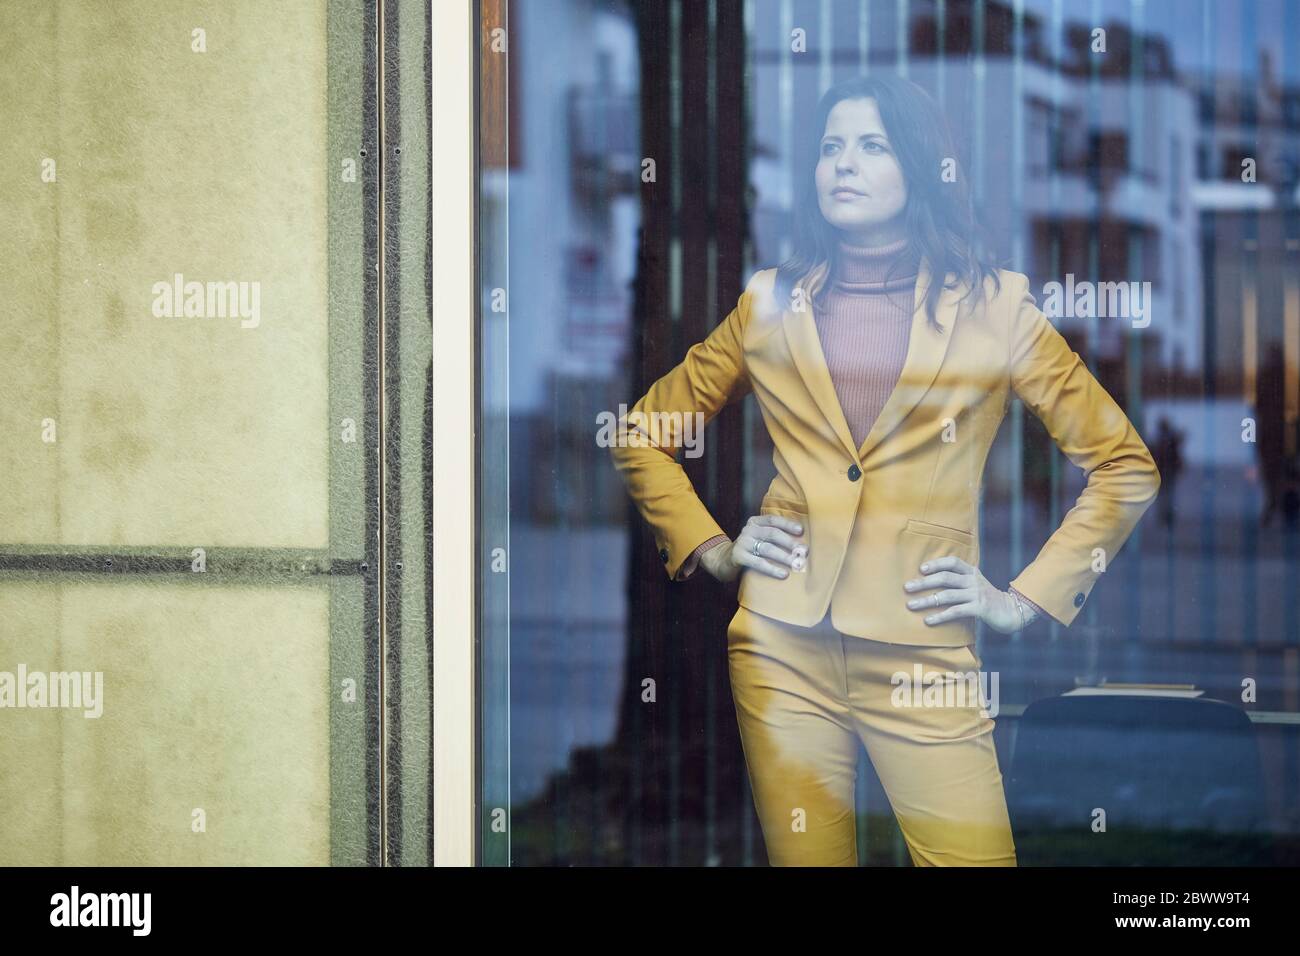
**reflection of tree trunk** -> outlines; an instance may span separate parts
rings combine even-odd
[[[642,228],[634,302],[629,404],[684,357],[685,351],[708,334],[734,306],[742,289],[746,234],[746,121],[743,110],[745,51],[742,0],[720,0],[713,49],[717,88],[716,126],[708,116],[710,54],[708,4],[682,4],[679,39],[682,109],[676,163],[672,151],[669,4],[634,4],[641,60],[641,155],[655,159],[657,182],[642,184]],[[686,583],[669,582],[649,529],[629,505],[628,646],[620,718],[609,770],[620,776],[606,785],[621,792],[623,853],[628,862],[650,864],[706,862],[709,822],[715,826],[713,846],[734,863],[738,825],[753,809],[744,805],[744,769],[727,675],[725,629],[735,609],[735,587],[718,585],[702,569]],[[722,527],[734,536],[742,522],[743,418],[738,403],[726,409],[708,425],[700,459],[681,459],[696,489]],[[670,314],[670,239],[679,237],[683,314],[675,325]],[[643,703],[643,684],[654,680],[656,701]],[[678,219],[673,223],[673,180],[681,191]],[[716,270],[710,286],[709,242],[716,243]],[[716,183],[716,198],[709,197],[710,178]]]
[[[1295,423],[1287,424],[1285,392],[1287,373],[1284,351],[1281,342],[1271,342],[1256,374],[1256,402],[1253,412],[1256,422],[1255,449],[1265,501],[1261,522],[1268,525],[1279,508],[1287,511],[1289,525],[1294,513],[1295,504],[1286,500],[1286,490],[1294,486],[1296,434]]]

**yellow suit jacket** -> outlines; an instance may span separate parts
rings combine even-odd
[[[921,263],[908,349],[901,376],[861,447],[855,448],[821,349],[812,312],[783,309],[772,296],[776,269],[757,272],[725,319],[619,419],[619,440],[611,445],[614,462],[654,537],[670,579],[699,544],[723,531],[700,500],[677,458],[682,432],[671,416],[700,412],[705,422],[752,390],[774,445],[775,474],[759,510],[800,519],[808,552],[806,569],[779,580],[746,568],[740,579],[739,604],[757,612],[801,627],[817,624],[830,608],[834,627],[846,634],[899,643],[952,646],[974,642],[974,618],[927,626],[924,612],[907,609],[903,581],[921,576],[920,563],[953,553],[979,566],[979,508],[985,461],[1013,393],[1040,418],[1063,453],[1088,476],[1085,489],[1034,559],[1010,584],[1068,626],[1156,494],[1161,480],[1151,454],[1122,410],[1036,305],[1024,274],[1001,271],[999,292],[986,280],[984,300],[959,302],[966,287],[943,291],[936,313],[942,333],[929,324],[923,304],[930,271]]]

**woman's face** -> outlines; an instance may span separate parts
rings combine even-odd
[[[845,233],[847,241],[864,245],[888,244],[904,237],[902,213],[907,201],[907,189],[902,169],[897,160],[873,98],[839,100],[830,110],[820,145],[815,177],[820,209],[826,220]]]

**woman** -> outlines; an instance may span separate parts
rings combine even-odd
[[[857,865],[853,785],[859,740],[866,747],[917,865],[1016,865],[990,716],[977,695],[913,696],[896,692],[915,678],[944,690],[981,667],[974,646],[976,621],[1008,634],[1046,613],[1067,627],[1159,489],[1159,475],[1150,453],[1124,414],[1036,306],[1025,275],[994,269],[973,246],[972,209],[941,112],[921,87],[900,78],[878,77],[839,84],[823,95],[796,215],[796,252],[781,267],[756,273],[727,318],[626,414],[613,459],[655,538],[668,575],[681,581],[701,565],[723,582],[740,577],[739,607],[727,630],[729,674],[755,802],[772,864]],[[1041,419],[1064,454],[1088,475],[1086,489],[1035,558],[1003,591],[979,571],[979,503],[985,459],[1013,393]],[[683,415],[709,417],[752,390],[773,441],[776,473],[760,508],[733,542],[710,516],[676,459]]]

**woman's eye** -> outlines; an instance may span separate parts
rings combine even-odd
[[[823,145],[822,154],[825,155],[829,155],[831,150],[833,150],[835,144],[828,143]]]
[[[885,148],[883,145],[877,142],[870,142],[865,145],[865,149],[870,152],[884,152]]]

